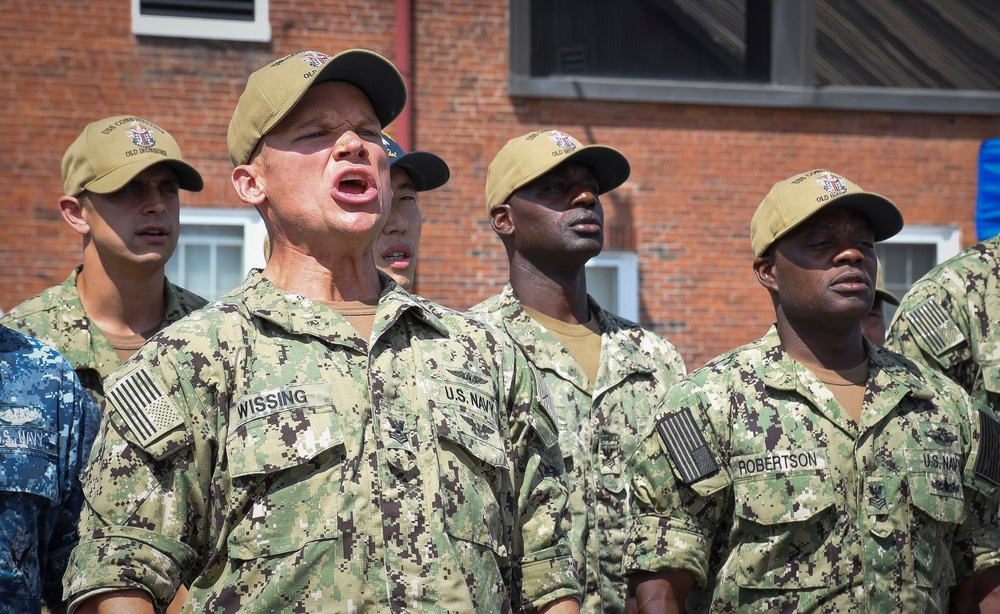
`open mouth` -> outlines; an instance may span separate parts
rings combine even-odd
[[[338,176],[331,191],[331,195],[338,200],[353,204],[364,204],[373,200],[379,195],[375,184],[373,175],[366,170],[351,169]]]

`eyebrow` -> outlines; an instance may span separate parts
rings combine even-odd
[[[315,127],[321,127],[327,125],[333,125],[330,120],[331,113],[324,113],[320,115],[292,125],[289,129],[295,131]],[[345,121],[352,126],[352,131],[362,127],[380,131],[381,127],[376,118],[366,114],[359,117],[357,122],[353,122],[347,119],[342,115],[337,116],[337,123]]]

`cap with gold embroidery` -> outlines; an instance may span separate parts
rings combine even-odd
[[[204,185],[201,175],[192,165],[183,160],[179,146],[171,135],[165,130],[145,119],[130,115],[120,115],[99,120],[88,124],[64,154],[61,165],[64,193],[74,197],[86,191],[102,194],[108,194],[119,190],[145,169],[159,163],[164,163],[170,166],[178,176],[181,188],[192,191],[200,191]]]

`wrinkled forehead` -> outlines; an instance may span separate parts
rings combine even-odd
[[[314,121],[318,118],[339,119],[381,128],[371,102],[361,89],[351,83],[343,81],[324,81],[312,85],[284,118],[271,131],[281,130],[305,122]]]

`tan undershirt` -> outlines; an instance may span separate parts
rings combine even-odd
[[[838,371],[829,370],[813,366],[808,367],[830,390],[855,422],[859,422],[867,383],[869,366],[867,358],[863,363],[854,368]]]
[[[367,343],[370,338],[375,316],[377,310],[378,298],[374,298],[367,301],[322,301],[323,304],[339,313],[347,319],[355,328],[363,340]]]
[[[160,326],[149,331],[142,333],[136,333],[128,335],[119,335],[100,330],[123,363],[129,360],[142,346],[148,339],[160,330]]]
[[[569,324],[553,318],[528,307],[523,307],[526,313],[534,320],[550,331],[553,335],[567,350],[573,357],[586,375],[592,388],[595,381],[600,362],[601,336],[598,319],[591,314],[590,320],[585,324],[577,325]]]

